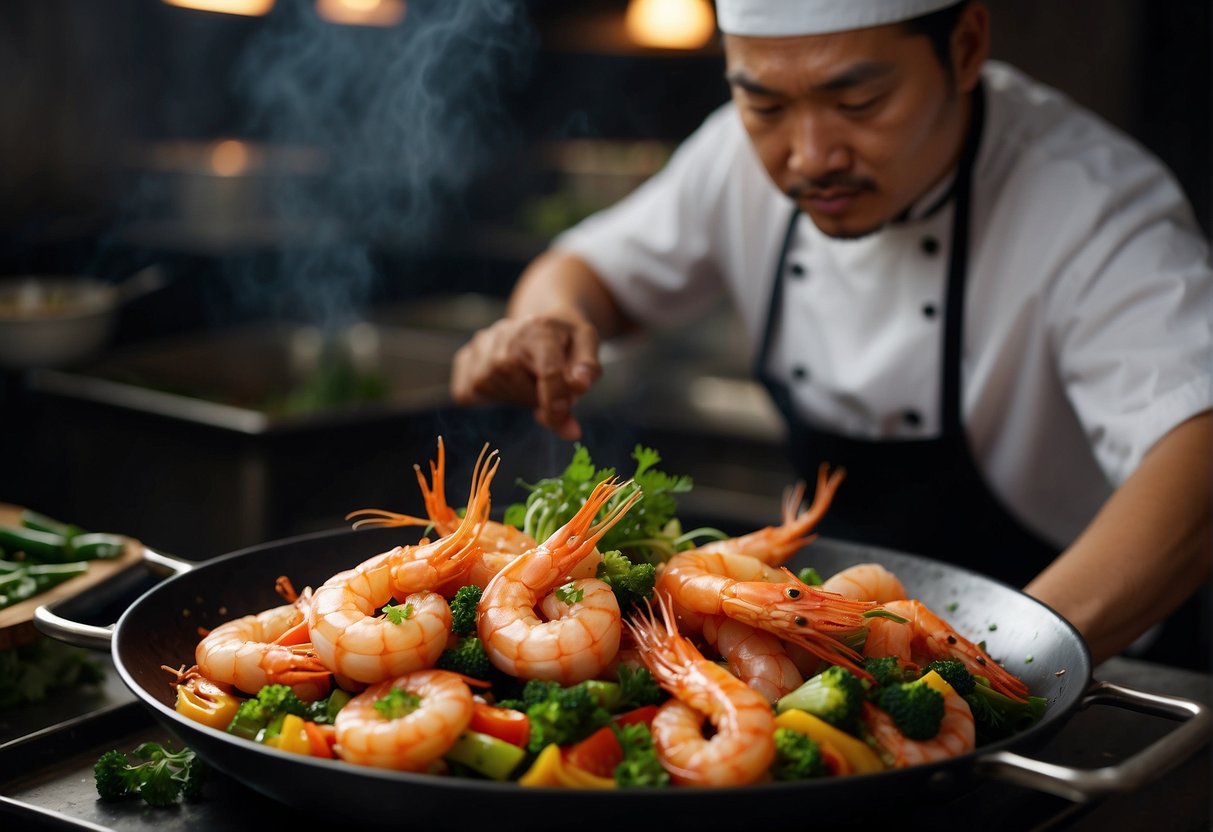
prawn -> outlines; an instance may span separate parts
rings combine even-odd
[[[306,590],[297,601],[229,621],[213,629],[201,639],[195,650],[195,660],[198,673],[212,681],[233,686],[249,694],[255,694],[267,684],[285,684],[293,687],[301,698],[314,699],[327,693],[329,672],[316,655],[311,644],[281,644],[273,642],[304,620],[303,607],[310,603],[311,594]]]
[[[351,512],[346,516],[347,521],[359,517],[353,524],[354,528],[372,527],[425,526],[432,525],[438,535],[451,534],[459,525],[462,518],[447,502],[445,496],[445,449],[441,435],[438,439],[437,461],[430,461],[430,478],[428,482],[419,465],[413,465],[423,497],[428,517],[422,518],[379,509],[362,509]],[[485,553],[516,556],[536,547],[536,541],[521,530],[507,524],[488,520],[489,505],[487,500],[483,508],[485,522],[480,534],[480,544]],[[488,447],[487,443],[483,446],[477,461],[477,469]],[[498,569],[508,561],[498,560]]]
[[[407,771],[424,771],[450,749],[469,724],[474,710],[473,694],[460,674],[439,670],[419,670],[372,685],[349,701],[336,715],[334,753],[343,760],[361,765]],[[378,705],[394,690],[402,691],[406,696],[396,696],[399,705],[389,699],[387,705]]]
[[[773,703],[802,684],[805,676],[789,653],[788,646],[775,635],[721,615],[705,617],[703,634],[707,643],[716,649],[734,674]]]
[[[830,592],[834,592],[856,600],[866,600],[881,603],[894,600],[903,600],[908,597],[905,588],[896,575],[879,563],[860,563],[837,572],[821,584],[821,589]]]
[[[865,679],[870,676],[861,668],[862,656],[848,643],[864,635],[867,619],[863,616],[878,606],[873,602],[857,601],[804,584],[785,568],[769,566],[747,555],[704,552],[698,549],[680,553],[669,560],[656,585],[657,590],[668,595],[677,610],[690,612],[683,620],[692,626],[699,616],[721,614],[771,633],[830,663],[842,664]]]
[[[447,645],[451,622],[449,607],[445,599],[431,588],[464,575],[472,557],[480,550],[476,539],[482,522],[481,507],[498,464],[494,453],[478,462],[467,514],[453,533],[437,540],[389,550],[330,578],[313,595],[307,626],[315,650],[324,666],[348,680],[372,684],[433,665]],[[400,603],[381,617],[375,614],[395,597]]]
[[[983,648],[960,635],[950,625],[921,602],[916,600],[888,601],[883,607],[886,611],[907,620],[904,625],[887,619],[874,624],[873,631],[883,634],[879,643],[865,644],[865,654],[876,657],[894,655],[903,661],[924,666],[932,660],[960,660],[973,675],[985,677],[993,689],[1019,702],[1027,702],[1028,688],[1024,682],[1000,666]]]
[[[838,488],[845,476],[845,469],[839,468],[830,474],[827,463],[819,466],[818,479],[813,501],[807,509],[802,508],[806,484],[802,481],[784,495],[783,522],[780,526],[771,526],[737,537],[708,543],[698,548],[701,553],[749,555],[771,566],[781,565],[816,536],[810,532],[823,518]]]
[[[662,619],[659,623],[650,605],[648,615],[636,615],[626,623],[634,637],[639,657],[659,684],[674,697],[660,707],[650,726],[659,760],[677,783],[694,786],[745,786],[765,777],[775,757],[773,710],[765,697],[718,665],[704,657],[689,639],[679,633],[667,598],[657,599]],[[706,718],[715,730],[709,738],[704,736],[703,723]]]
[[[605,517],[594,524],[595,515],[614,497],[632,484],[609,480],[598,484],[574,517],[545,541],[508,564],[486,586],[478,606],[478,634],[493,665],[517,678],[554,680],[567,685],[595,677],[615,659],[622,633],[620,608],[609,585],[593,577],[566,582],[569,571],[588,556],[600,539],[642,495],[638,488],[609,508]],[[550,619],[541,621],[534,608],[543,601]],[[555,599],[543,600],[560,586],[561,591]]]
[[[863,703],[861,719],[879,747],[891,758],[894,766],[899,768],[947,759],[972,751],[975,747],[975,732],[974,719],[968,703],[948,685],[942,696],[944,697],[944,715],[937,735],[930,740],[918,741],[907,738],[898,728],[890,715],[868,702]]]

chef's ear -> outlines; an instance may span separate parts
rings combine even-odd
[[[958,93],[969,93],[975,88],[980,78],[980,73],[990,51],[990,18],[988,8],[978,0],[971,0],[964,8],[951,34],[950,53],[952,64],[952,77]]]

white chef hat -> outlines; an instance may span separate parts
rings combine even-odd
[[[793,36],[822,34],[896,23],[936,11],[960,1],[958,0],[716,0],[717,24],[723,33],[745,36]]]

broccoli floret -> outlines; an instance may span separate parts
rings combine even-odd
[[[914,740],[927,740],[937,736],[944,714],[944,696],[923,681],[919,680],[887,686],[880,689],[875,703],[891,716],[900,731],[908,738]]]
[[[110,750],[101,755],[94,767],[95,780],[98,793],[101,799],[110,801],[119,799],[129,795],[129,788],[125,774],[125,769],[130,765],[126,755],[116,750]]]
[[[501,694],[497,701],[495,706],[526,712],[529,706],[543,701],[549,697],[552,689],[560,687],[558,683],[551,681],[533,679],[527,681],[519,687],[506,684],[501,686]]]
[[[584,682],[566,688],[553,681],[530,680],[524,687],[522,701],[530,721],[531,732],[527,750],[537,753],[550,744],[565,745],[577,742],[610,722],[610,713],[599,704],[597,698]]]
[[[306,719],[310,707],[300,699],[288,685],[272,684],[263,687],[256,696],[242,702],[227,729],[231,733],[250,739],[256,739],[274,720],[291,713]]]
[[[895,685],[907,681],[906,674],[896,656],[878,658],[867,658],[864,662],[863,669],[873,677],[875,689],[870,690],[870,695],[875,696],[879,689]]]
[[[856,726],[866,694],[861,680],[845,667],[834,664],[824,671],[808,679],[798,688],[777,701],[776,710],[781,713],[790,709],[799,709],[814,715],[830,724],[843,730],[850,731]]]
[[[451,622],[451,632],[458,636],[468,636],[476,632],[477,624],[477,607],[483,593],[482,587],[470,584],[459,588],[450,602]]]
[[[973,676],[968,670],[963,663],[957,660],[936,660],[929,663],[923,671],[924,675],[929,672],[934,671],[942,678],[961,696],[966,696],[973,692],[976,682]]]
[[[629,709],[663,702],[668,696],[656,681],[648,669],[643,667],[634,668],[622,663],[617,667],[617,675],[620,686],[620,709]]]
[[[1032,726],[1041,719],[1047,708],[1047,698],[1031,695],[1025,703],[1018,702],[994,690],[983,680],[978,679],[971,694],[963,696],[969,705],[974,717],[977,743],[982,744],[1002,739]]]
[[[1027,702],[1018,702],[992,689],[987,680],[974,676],[959,660],[937,660],[929,663],[924,670],[924,674],[933,670],[949,684],[969,705],[973,715],[978,744],[983,744],[1007,737],[1032,726],[1042,717],[1047,707],[1047,699],[1037,696],[1029,696]]]
[[[605,552],[597,571],[597,577],[610,585],[615,594],[621,610],[625,612],[638,602],[652,598],[656,575],[655,566],[650,563],[634,564],[617,550]]]
[[[659,788],[668,786],[670,782],[669,774],[662,766],[657,756],[650,731],[644,723],[639,722],[626,725],[613,724],[612,727],[623,751],[623,759],[615,768],[613,774],[616,783],[621,787],[646,788]]]
[[[772,777],[776,780],[801,780],[827,775],[828,771],[819,745],[812,738],[793,730],[780,727],[774,733],[776,756],[771,768]]]
[[[256,700],[264,710],[273,716],[292,714],[303,717],[306,713],[308,706],[299,698],[289,686],[278,684],[265,685],[257,694]]]
[[[350,693],[336,686],[327,697],[306,704],[307,708],[305,719],[318,724],[333,724],[337,714],[352,697]]]
[[[531,679],[526,681],[522,690],[521,699],[525,708],[545,701],[551,698],[560,687],[559,683],[554,681],[537,679]]]
[[[477,636],[467,636],[457,640],[454,646],[444,651],[439,657],[436,663],[437,668],[447,670],[477,679],[486,680],[493,668],[482,642]]]
[[[143,761],[131,766],[126,755],[116,750],[106,751],[98,760],[94,768],[96,786],[99,796],[104,800],[114,800],[126,797],[138,796],[154,808],[174,805],[179,797],[192,798],[199,794],[205,777],[206,767],[190,748],[178,752],[154,742],[145,742],[135,749],[134,754]]]

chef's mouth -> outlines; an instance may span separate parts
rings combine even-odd
[[[831,179],[815,181],[789,186],[786,191],[799,205],[815,212],[826,214],[841,214],[849,210],[856,199],[865,194],[876,190],[874,183],[863,179],[853,179],[843,180]]]

